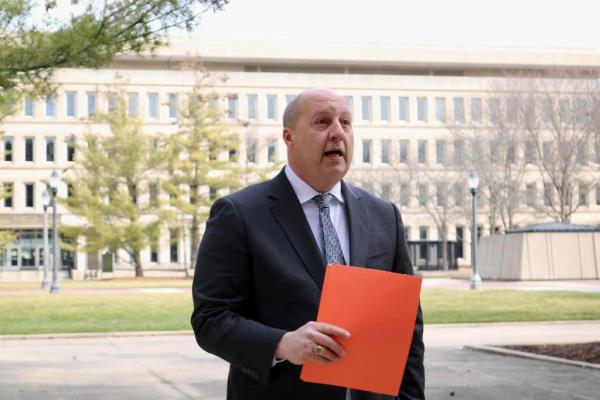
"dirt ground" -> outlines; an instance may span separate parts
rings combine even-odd
[[[573,360],[586,362],[600,364],[600,342],[591,342],[589,343],[561,344],[559,345],[529,345],[521,346],[517,345],[513,346],[505,346],[506,348],[514,350],[545,355]]]

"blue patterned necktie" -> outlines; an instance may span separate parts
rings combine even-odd
[[[311,200],[317,204],[319,211],[319,223],[321,232],[321,236],[326,264],[346,264],[337,234],[330,218],[330,214],[329,203],[334,196],[329,193],[320,195],[316,195]]]

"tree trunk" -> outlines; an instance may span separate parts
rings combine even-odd
[[[449,271],[448,254],[447,247],[448,239],[447,241],[448,231],[447,224],[444,223],[442,226],[442,239],[441,243],[442,249],[441,248],[442,255],[443,269],[446,273]]]
[[[137,249],[133,253],[133,259],[135,267],[135,277],[143,277],[144,275],[142,266],[141,262],[140,253]]]
[[[195,215],[193,215],[191,227],[191,252],[192,250],[191,259],[191,266],[195,269],[195,264],[197,252],[197,249],[199,245],[199,228],[198,217]]]

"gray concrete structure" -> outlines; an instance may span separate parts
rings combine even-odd
[[[480,258],[480,272],[482,279],[503,280],[531,280],[600,279],[600,228],[553,223],[514,230],[505,235],[482,237],[478,246]]]
[[[84,399],[88,400],[111,399],[145,400],[150,399],[224,399],[227,363],[200,350],[189,333],[138,336],[133,334],[107,335],[60,335],[31,338],[0,337],[0,399]],[[597,340],[600,335],[600,321],[583,322],[474,324],[426,326],[425,332],[427,381],[426,390],[428,400],[456,398],[461,399],[596,399],[600,388],[600,371],[546,362],[465,350],[461,347],[466,344],[550,343]]]

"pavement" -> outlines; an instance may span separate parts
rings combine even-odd
[[[0,399],[84,399],[89,400],[112,399],[144,400],[161,399],[224,399],[227,370],[227,363],[199,349],[190,333],[147,333],[143,334],[61,335],[26,337],[0,337]],[[600,391],[600,369],[591,369],[539,360],[493,354],[465,349],[464,345],[495,345],[499,344],[580,342],[600,339],[600,321],[557,322],[432,325],[425,326],[426,359],[426,395],[429,400],[446,399],[549,399],[598,400]]]
[[[136,333],[9,336],[0,336],[0,400],[43,399],[49,400],[68,399],[98,400],[103,399],[149,400],[156,399],[224,399],[228,364],[198,348],[191,332],[146,332]],[[600,398],[600,369],[561,364],[541,359],[524,358],[473,350],[473,347],[518,344],[543,344],[600,341],[600,321],[545,322],[425,325],[426,365],[426,395],[429,400],[453,399],[498,400],[503,399],[596,400]],[[600,281],[525,281],[519,282],[483,281],[482,290],[507,289],[530,290],[570,290],[593,293],[600,292]],[[468,280],[443,277],[429,277],[423,280],[423,288],[468,289]],[[161,290],[190,291],[186,288]],[[152,289],[127,289],[132,290],[156,290]]]

